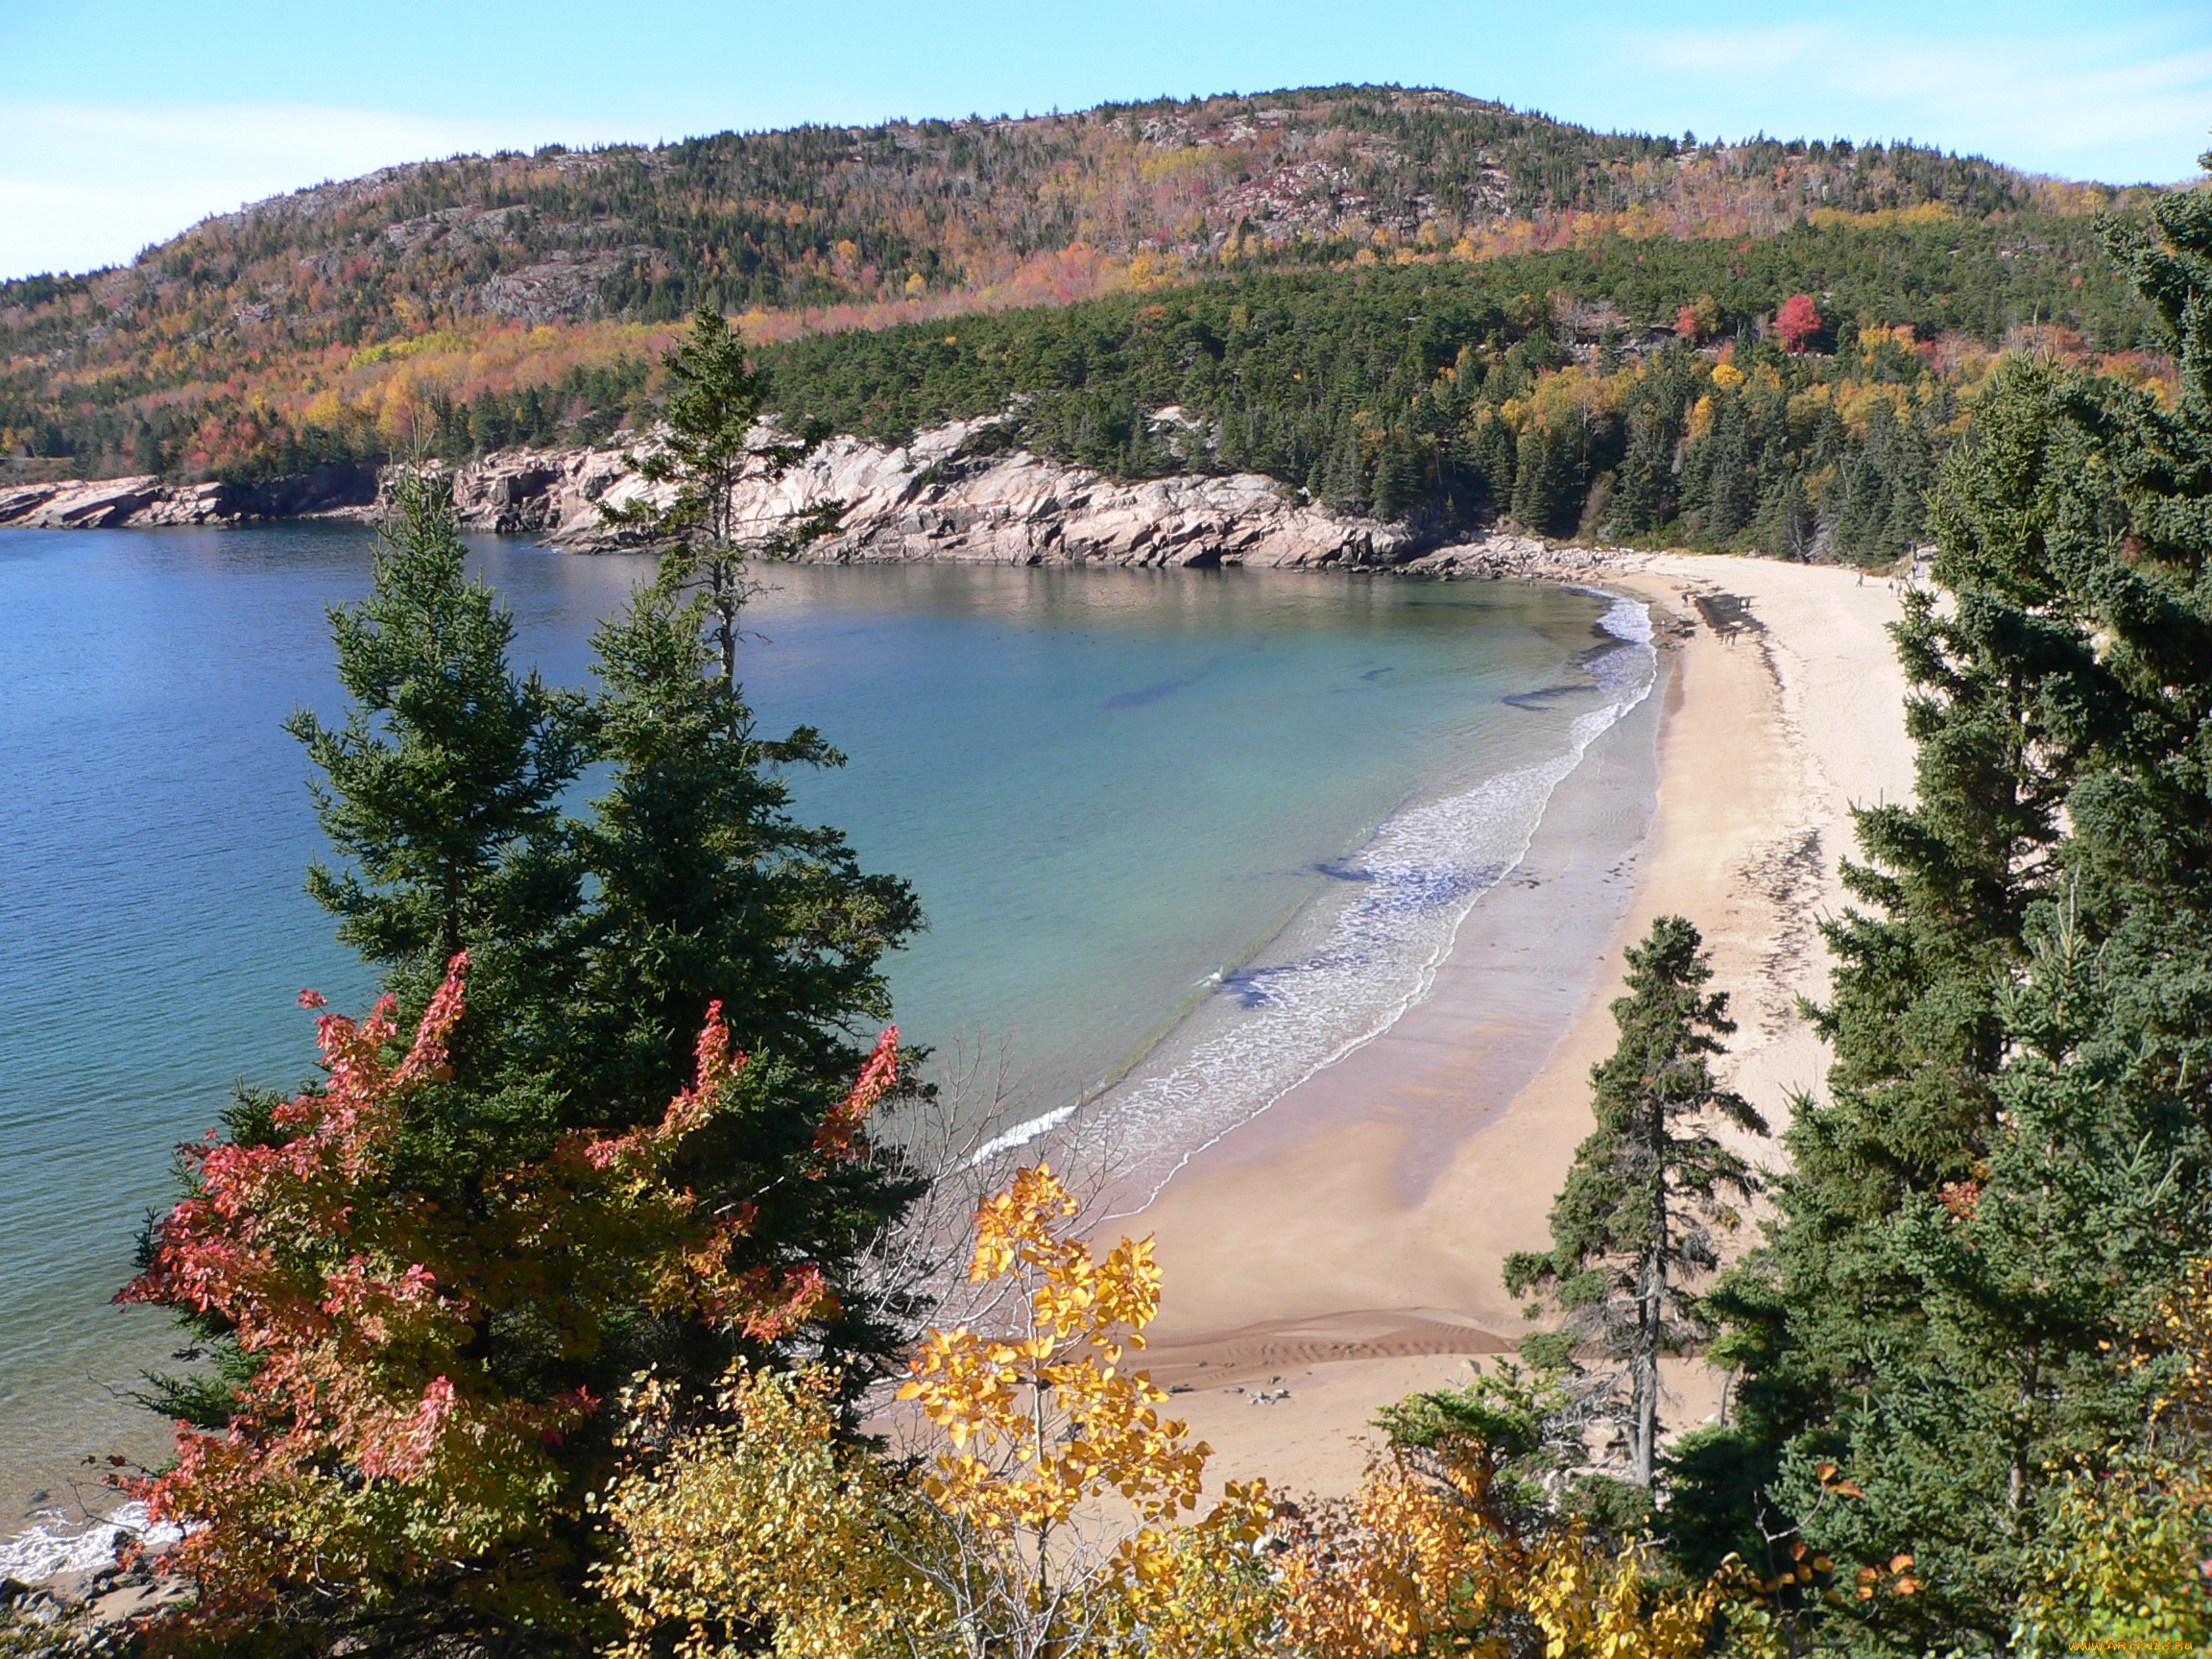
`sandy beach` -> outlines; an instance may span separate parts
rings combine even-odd
[[[1156,1234],[1166,1285],[1148,1368],[1179,1392],[1173,1409],[1216,1449],[1215,1479],[1258,1477],[1326,1495],[1349,1489],[1365,1464],[1376,1408],[1409,1392],[1465,1379],[1469,1356],[1506,1352],[1527,1325],[1499,1281],[1505,1253],[1547,1244],[1546,1214],[1577,1144],[1590,1129],[1587,1072],[1616,1041],[1608,1005],[1621,990],[1622,952],[1660,913],[1685,914],[1701,929],[1739,1024],[1723,1071],[1779,1130],[1798,1091],[1820,1094],[1826,1056],[1795,1005],[1825,991],[1828,966],[1816,924],[1843,904],[1838,862],[1855,853],[1850,807],[1911,796],[1912,753],[1904,730],[1902,679],[1886,628],[1900,613],[1888,583],[1843,569],[1719,557],[1563,553],[1560,578],[1598,583],[1652,604],[1660,629],[1663,678],[1645,712],[1608,733],[1557,792],[1523,869],[1471,912],[1428,998],[1376,1040],[1312,1077],[1190,1165],[1124,1232]],[[1720,1380],[1693,1363],[1673,1368],[1670,1426],[1694,1427],[1717,1407]]]

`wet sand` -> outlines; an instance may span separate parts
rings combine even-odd
[[[1724,1071],[1779,1129],[1796,1091],[1819,1092],[1826,1058],[1794,1008],[1828,981],[1817,921],[1842,906],[1837,861],[1854,852],[1849,806],[1910,796],[1912,754],[1903,729],[1903,683],[1885,628],[1900,609],[1887,584],[1842,570],[1715,557],[1622,555],[1571,572],[1653,603],[1662,645],[1662,685],[1559,787],[1523,867],[1472,911],[1429,998],[1383,1035],[1314,1076],[1191,1163],[1146,1211],[1118,1226],[1156,1234],[1166,1286],[1147,1368],[1180,1392],[1173,1409],[1216,1449],[1216,1479],[1256,1476],[1323,1493],[1348,1490],[1364,1463],[1374,1410],[1412,1391],[1465,1378],[1468,1357],[1506,1351],[1527,1326],[1499,1280],[1505,1253],[1547,1244],[1546,1215],[1577,1144],[1589,1130],[1588,1070],[1613,1048],[1623,951],[1662,913],[1685,914],[1701,929],[1740,1025]],[[1695,1364],[1672,1367],[1671,1425],[1692,1427],[1716,1408],[1720,1381]],[[1778,1156],[1772,1143],[1744,1143],[1767,1163]]]

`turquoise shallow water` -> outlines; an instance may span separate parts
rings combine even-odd
[[[747,684],[765,725],[814,723],[851,757],[845,770],[799,780],[803,810],[847,828],[866,863],[915,881],[931,926],[892,967],[899,1020],[911,1038],[1004,1066],[1007,1129],[1057,1114],[1122,1073],[1130,1121],[1163,1160],[1194,1144],[1403,1003],[1476,894],[1510,861],[1576,745],[1634,690],[1638,655],[1597,628],[1609,603],[1590,594],[1502,585],[1442,587],[1261,574],[947,568],[781,569],[757,608]],[[298,703],[337,707],[322,608],[365,588],[368,536],[352,526],[277,526],[223,532],[0,533],[0,1522],[25,1514],[84,1452],[155,1449],[160,1436],[109,1391],[165,1347],[157,1319],[109,1308],[139,1218],[168,1193],[167,1148],[211,1122],[232,1078],[295,1082],[312,1055],[301,985],[357,1004],[372,989],[299,885],[317,840],[297,749],[276,723]],[[589,630],[645,567],[487,540],[479,563],[517,614],[522,656],[561,682],[584,679]],[[1208,1093],[1207,1079],[1235,1070],[1242,1094]]]

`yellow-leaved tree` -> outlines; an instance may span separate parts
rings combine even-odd
[[[1149,1242],[1123,1240],[1099,1261],[1072,1232],[1077,1202],[1042,1165],[980,1206],[970,1280],[1006,1292],[994,1304],[1004,1329],[931,1331],[899,1394],[917,1410],[935,1447],[919,1467],[884,1457],[840,1435],[832,1379],[734,1373],[707,1411],[656,1383],[632,1398],[631,1466],[611,1491],[604,1513],[623,1544],[602,1582],[628,1628],[623,1659],[671,1652],[691,1659],[767,1651],[796,1659],[955,1656],[965,1659],[1233,1659],[1265,1650],[1275,1621],[1276,1584],[1259,1547],[1270,1508],[1262,1491],[1233,1486],[1203,1517],[1195,1516],[1208,1449],[1157,1412],[1166,1393],[1123,1362],[1157,1311],[1160,1278]]]
[[[784,1375],[739,1369],[704,1408],[662,1382],[648,1382],[627,1399],[626,1468],[602,1502],[602,1516],[620,1544],[599,1574],[599,1589],[619,1612],[625,1639],[610,1650],[611,1659],[694,1659],[771,1651],[787,1659],[871,1659],[959,1650],[928,1639],[950,1623],[948,1603],[913,1560],[925,1554],[933,1518],[895,1469],[840,1434],[835,1376],[823,1371]]]
[[[1285,1530],[1277,1571],[1283,1621],[1281,1650],[1307,1659],[1371,1659],[1375,1656],[1450,1654],[1490,1659],[1539,1653],[1552,1659],[1687,1659],[1706,1653],[1724,1594],[1717,1585],[1669,1585],[1647,1550],[1609,1539],[1583,1520],[1529,1504],[1511,1468],[1530,1428],[1515,1380],[1427,1396],[1383,1415],[1392,1438],[1349,1503],[1321,1506]],[[1418,1420],[1429,1432],[1406,1432]]]
[[[1166,1393],[1124,1362],[1158,1311],[1161,1277],[1150,1241],[1122,1240],[1100,1261],[1072,1231],[1079,1205],[1047,1166],[1024,1169],[978,1209],[970,1282],[1003,1288],[1001,1332],[932,1331],[922,1343],[899,1398],[912,1403],[942,1438],[923,1483],[957,1547],[939,1576],[964,1628],[983,1640],[969,1650],[1020,1659],[1120,1651],[1196,1656],[1253,1653],[1270,1621],[1271,1582],[1256,1548],[1270,1511],[1263,1490],[1234,1485],[1202,1520],[1193,1521],[1210,1447],[1188,1441],[1186,1424],[1159,1416]]]

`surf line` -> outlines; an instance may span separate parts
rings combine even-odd
[[[1129,1176],[1141,1197],[1115,1218],[1142,1211],[1190,1160],[1265,1113],[1294,1089],[1386,1032],[1428,997],[1466,921],[1482,899],[1523,864],[1558,785],[1576,770],[1593,743],[1641,705],[1657,682],[1653,623],[1645,604],[1600,589],[1575,588],[1609,603],[1597,627],[1614,642],[1586,665],[1607,703],[1575,718],[1561,752],[1484,780],[1458,794],[1401,809],[1377,830],[1358,855],[1334,861],[1330,872],[1360,889],[1319,927],[1330,893],[1310,899],[1275,937],[1321,930],[1316,947],[1294,959],[1217,976],[1240,1019],[1224,1013],[1224,998],[1207,998],[1106,1089],[1014,1125],[973,1155],[971,1166],[1073,1125],[1124,1146],[1147,1139],[1158,1148],[1147,1168],[1142,1153]],[[1225,1094],[1225,1082],[1253,1077],[1258,1089]],[[1378,1006],[1377,983],[1396,987]]]

